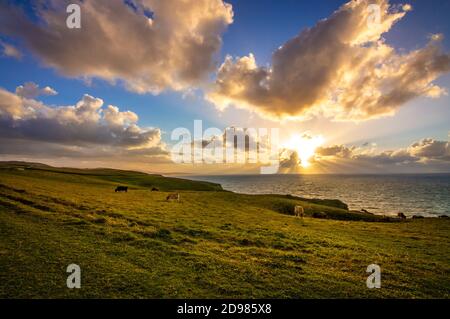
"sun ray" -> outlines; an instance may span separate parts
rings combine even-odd
[[[311,136],[307,134],[300,135],[295,133],[283,146],[285,148],[297,152],[298,156],[300,160],[300,164],[303,168],[307,168],[311,165],[309,161],[315,154],[316,149],[321,146],[325,142],[324,138],[320,135],[316,136]]]

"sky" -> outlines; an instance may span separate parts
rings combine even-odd
[[[24,160],[64,166],[127,168],[151,172],[204,174],[259,173],[262,163],[175,163],[171,152],[179,141],[170,138],[176,128],[186,128],[193,133],[194,120],[202,120],[203,128],[215,127],[222,131],[229,127],[279,129],[279,138],[276,143],[280,173],[417,173],[450,172],[450,96],[450,42],[449,1],[336,1],[200,0],[196,1],[166,0],[57,1],[53,0],[25,1],[0,0],[0,160]],[[66,7],[73,2],[80,6],[81,28],[68,28]],[[183,148],[192,146],[184,141]]]

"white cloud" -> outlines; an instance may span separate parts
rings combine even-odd
[[[33,82],[28,82],[23,85],[17,87],[16,89],[16,93],[17,95],[22,97],[32,99],[30,98],[35,98],[42,95],[57,95],[57,92],[52,88],[48,86],[45,87],[41,89],[38,85]]]
[[[0,47],[2,47],[2,52],[4,56],[11,57],[20,60],[22,57],[23,56],[21,52],[14,46],[10,44],[4,42],[0,40]]]
[[[118,107],[110,105],[103,111],[104,115],[104,120],[111,126],[121,126],[130,125],[137,122],[138,120],[138,116],[134,112],[128,111],[124,112],[120,112]]]
[[[391,6],[387,0],[361,0],[348,2],[326,19],[320,21],[314,26],[304,30],[298,35],[288,41],[273,53],[271,67],[258,66],[255,58],[252,54],[239,58],[227,57],[218,71],[216,81],[206,97],[221,109],[230,105],[251,110],[271,119],[288,118],[304,119],[316,115],[322,115],[338,120],[364,120],[394,114],[398,108],[415,97],[424,96],[436,98],[447,92],[432,82],[441,75],[450,71],[450,55],[442,51],[440,42],[443,36],[432,37],[426,47],[404,54],[399,53],[385,42],[382,36],[411,9],[411,6]],[[381,16],[381,23],[368,23],[370,11],[367,10],[369,4],[379,4]]]
[[[14,119],[20,118],[25,111],[22,103],[22,99],[17,95],[7,91],[0,88],[0,118],[5,117],[10,117]]]

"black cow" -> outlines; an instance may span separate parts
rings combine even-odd
[[[407,218],[406,215],[405,215],[402,213],[398,213],[397,216],[401,219],[406,219]]]
[[[117,189],[116,187],[115,192],[126,192],[128,191],[128,187],[124,186],[117,186]]]
[[[151,190],[152,192],[155,191],[159,191],[159,189],[155,187],[154,186]]]

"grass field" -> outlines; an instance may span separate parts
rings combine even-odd
[[[178,179],[127,171],[105,170],[58,169],[36,164],[2,163],[0,170],[0,297],[7,298],[256,298],[450,298],[450,221],[446,219],[424,219],[399,222],[373,215],[347,211],[340,201],[308,201],[293,197],[272,195],[244,195],[223,191],[219,185]],[[82,289],[67,289],[66,284],[66,267],[73,263],[80,265],[82,274]],[[371,264],[380,264],[382,272],[382,289],[366,288],[366,267]],[[307,216],[302,220],[290,215],[295,204],[303,205]],[[165,196],[175,190],[181,194],[181,202],[166,202]],[[129,186],[129,193],[114,193],[116,185]],[[311,218],[317,212],[326,213],[327,219]],[[151,192],[151,187],[157,187],[161,191]]]

